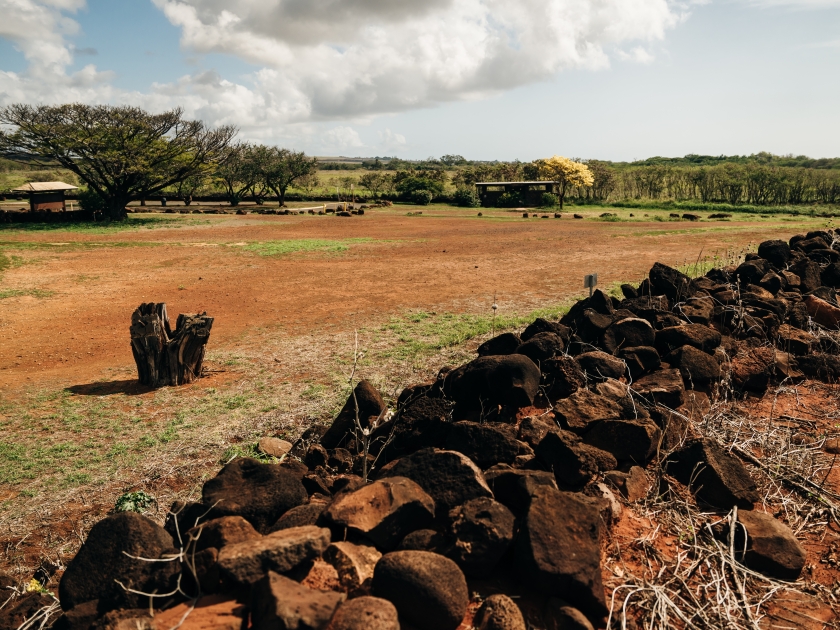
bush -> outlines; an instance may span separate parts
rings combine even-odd
[[[504,208],[521,207],[523,203],[521,196],[515,192],[506,192],[501,195],[496,202],[496,206]]]
[[[453,199],[458,206],[463,207],[478,207],[480,203],[478,198],[474,191],[468,188],[463,187],[457,189],[453,197]]]
[[[85,188],[80,191],[78,195],[79,206],[86,211],[92,212],[96,215],[101,215],[105,209],[105,203],[101,196],[93,190]]]
[[[418,205],[429,205],[431,202],[434,196],[432,192],[428,190],[416,190],[411,194],[411,198],[414,203]]]
[[[540,207],[556,207],[559,203],[559,199],[557,195],[552,193],[545,192],[541,195],[540,202]]]

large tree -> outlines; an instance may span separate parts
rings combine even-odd
[[[543,179],[551,180],[556,183],[561,210],[563,207],[564,199],[569,187],[591,187],[595,180],[590,170],[585,164],[560,156],[554,156],[550,158],[537,161],[538,170],[540,175]]]
[[[158,114],[151,114],[137,107],[100,105],[96,106],[75,103],[57,106],[34,106],[18,104],[0,109],[0,123],[11,128],[0,132],[0,152],[13,156],[23,155],[45,164],[58,162],[61,166],[75,173],[89,188],[102,198],[108,219],[125,218],[125,207],[131,201],[143,198],[195,176],[206,173],[223,158],[226,148],[237,131],[231,125],[209,130],[202,122],[184,120],[182,110],[178,108]]]
[[[217,183],[223,187],[232,207],[238,206],[241,200],[250,194],[256,195],[254,188],[260,183],[261,174],[257,156],[266,148],[242,142],[237,142],[227,147],[220,164],[216,169],[214,173]]]
[[[276,196],[281,207],[285,205],[285,195],[288,188],[296,181],[317,171],[317,159],[308,157],[304,152],[297,152],[283,148],[262,146],[257,149],[258,154],[256,158],[261,180]]]

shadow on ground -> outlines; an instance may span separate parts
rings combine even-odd
[[[123,380],[74,385],[66,388],[67,391],[77,395],[98,396],[104,396],[117,394],[134,395],[147,393],[154,390],[151,387],[140,384],[138,380],[134,379]]]

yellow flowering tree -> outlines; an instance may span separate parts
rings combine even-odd
[[[555,156],[537,161],[538,171],[541,178],[555,181],[557,185],[560,206],[562,210],[566,193],[569,187],[591,187],[594,182],[594,177],[587,165],[565,157]]]

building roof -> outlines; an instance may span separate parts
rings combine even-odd
[[[539,180],[537,181],[513,181],[491,182],[476,182],[475,186],[476,185],[482,186],[487,186],[494,185],[492,186],[511,185],[542,185],[553,184],[557,182],[549,180]]]
[[[31,182],[23,186],[11,189],[16,192],[47,192],[77,189],[77,187],[63,182]]]

